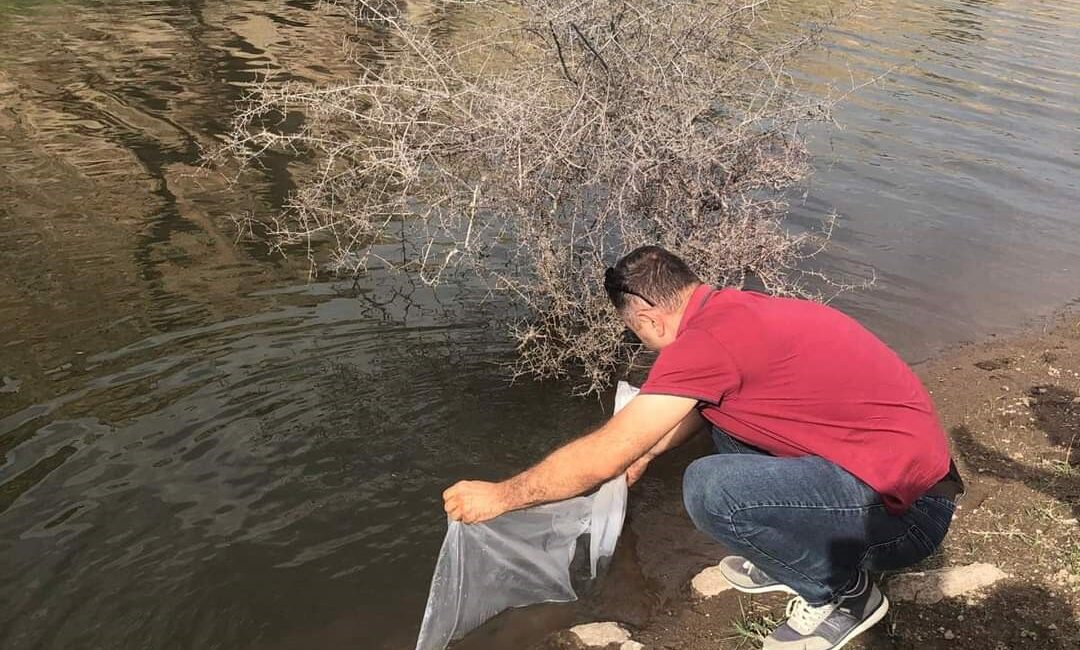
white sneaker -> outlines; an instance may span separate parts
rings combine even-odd
[[[821,606],[812,606],[799,596],[791,600],[787,608],[788,620],[771,633],[764,641],[763,650],[838,650],[882,619],[888,611],[888,600],[870,580],[867,572],[861,572],[855,585],[835,601]]]

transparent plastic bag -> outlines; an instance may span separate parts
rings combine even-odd
[[[480,524],[467,525],[451,520],[435,568],[416,650],[441,650],[505,609],[544,602],[563,602],[575,600],[577,596],[572,586],[570,569],[580,535],[589,534],[589,562],[591,577],[596,577],[599,564],[612,555],[624,521],[628,488],[623,474],[604,484],[592,494],[512,512]],[[616,393],[615,412],[621,409],[638,391],[625,382],[620,382]]]

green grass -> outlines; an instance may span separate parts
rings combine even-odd
[[[732,623],[733,633],[725,639],[737,641],[736,648],[741,648],[748,644],[752,647],[759,647],[767,636],[782,623],[782,619],[776,617],[768,607],[750,600],[746,606],[740,599],[740,616]]]
[[[1076,575],[1080,575],[1080,542],[1072,542],[1067,551],[1067,561],[1068,567],[1072,574]]]
[[[1061,477],[1072,477],[1077,472],[1076,466],[1072,465],[1068,459],[1064,460],[1052,459],[1043,462],[1049,469],[1052,474]]]

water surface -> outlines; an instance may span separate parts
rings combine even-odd
[[[201,147],[213,142],[245,88],[263,71],[319,81],[348,74],[332,35],[340,18],[313,10],[315,2],[210,1],[0,2],[0,378],[0,490],[0,646],[7,648],[406,648],[414,636],[443,527],[439,493],[456,478],[504,476],[603,416],[602,404],[569,398],[567,385],[506,382],[507,342],[491,323],[500,310],[466,285],[432,290],[376,269],[356,283],[306,282],[306,263],[272,256],[255,244],[234,245],[228,214],[273,211],[291,188],[290,165],[282,159],[236,185],[193,173]],[[828,49],[800,60],[795,73],[817,91],[885,74],[837,111],[840,130],[814,132],[818,172],[794,210],[794,223],[811,228],[834,208],[842,215],[833,249],[822,262],[836,273],[877,272],[877,286],[837,301],[915,362],[950,344],[1016,328],[1080,295],[1079,95],[1080,7],[1064,0],[995,2],[870,2],[827,35]],[[701,548],[677,535],[657,545],[657,530],[641,532],[637,555],[700,558]],[[408,11],[452,33],[471,23],[469,14],[415,2]],[[824,10],[829,3],[790,1],[775,5],[771,20],[795,20]],[[622,557],[615,573],[634,574],[633,558]],[[644,617],[666,596],[643,597]],[[646,488],[638,503],[659,503]]]

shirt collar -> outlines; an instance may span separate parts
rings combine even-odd
[[[679,326],[676,333],[676,337],[682,334],[690,321],[704,306],[708,299],[716,289],[712,286],[705,284],[700,284],[691,295],[688,301],[687,306],[682,315]]]

